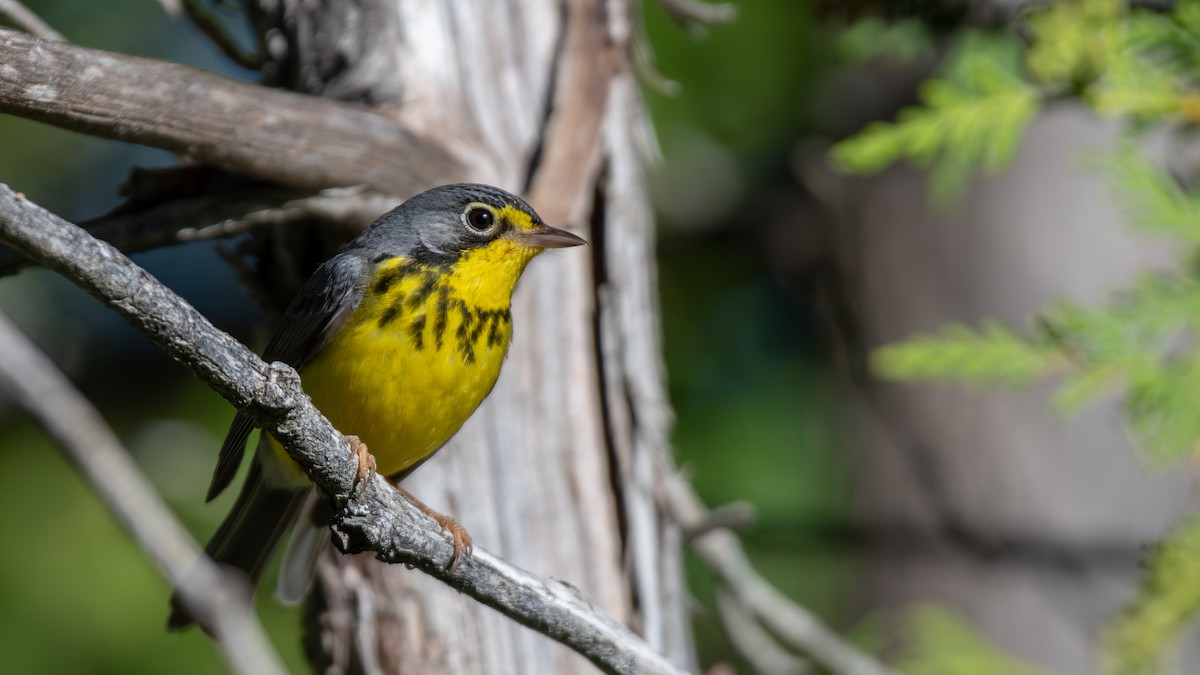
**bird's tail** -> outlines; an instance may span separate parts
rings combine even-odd
[[[257,584],[280,541],[291,525],[298,510],[304,502],[310,489],[296,486],[273,486],[264,481],[260,460],[257,456],[252,463],[244,485],[233,507],[207,545],[205,551],[215,562],[242,570],[249,577],[252,587]],[[180,604],[177,595],[171,597],[171,613],[167,625],[170,630],[182,629],[194,623],[194,619]]]

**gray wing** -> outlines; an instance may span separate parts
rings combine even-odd
[[[299,370],[327,345],[353,312],[361,298],[369,263],[356,251],[342,253],[323,264],[306,283],[284,312],[277,329],[263,352],[263,359],[268,362],[281,361]],[[210,501],[220,494],[232,481],[243,457],[246,441],[254,426],[253,420],[240,411],[234,418],[221,448],[206,500]]]

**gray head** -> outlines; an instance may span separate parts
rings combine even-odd
[[[453,184],[434,188],[413,197],[382,216],[348,246],[347,250],[364,249],[380,259],[401,256],[429,264],[452,264],[465,251],[483,247],[501,238],[535,249],[568,247],[586,243],[582,239],[568,232],[547,226],[528,203],[519,197],[501,189],[481,184]]]

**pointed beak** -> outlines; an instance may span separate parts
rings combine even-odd
[[[541,224],[531,230],[523,232],[511,232],[505,236],[521,245],[533,248],[564,248],[587,244],[583,238],[561,229],[555,228]]]

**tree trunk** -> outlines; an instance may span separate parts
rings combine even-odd
[[[547,255],[530,266],[513,300],[515,339],[504,371],[492,395],[456,437],[405,484],[422,500],[461,521],[480,545],[536,573],[567,581],[678,663],[693,664],[678,535],[653,498],[657,474],[670,465],[665,441],[670,417],[661,372],[651,218],[641,176],[639,144],[645,123],[628,57],[632,10],[628,3],[599,0],[459,0],[435,3],[396,0],[323,3],[259,0],[253,19],[272,60],[264,71],[269,82],[303,92],[366,102],[377,110],[392,111],[423,136],[452,140],[467,169],[461,180],[487,182],[525,194],[544,219],[589,238],[589,250]],[[332,554],[323,560],[307,615],[307,648],[320,672],[568,673],[593,671],[583,659],[420,574],[365,558]]]

